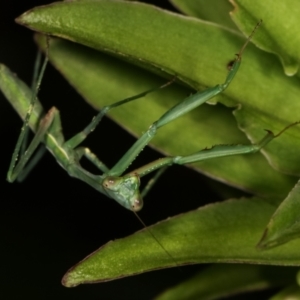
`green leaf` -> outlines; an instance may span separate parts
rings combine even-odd
[[[285,300],[289,299],[294,300],[299,300],[300,298],[300,288],[298,285],[294,284],[290,286],[289,286],[275,295],[276,296],[271,297],[270,300]]]
[[[209,205],[199,209],[167,220],[145,229],[126,238],[110,242],[87,257],[68,271],[63,278],[63,285],[70,287],[85,283],[100,282],[132,275],[156,269],[187,264],[220,262],[250,263],[276,265],[295,266],[300,266],[299,240],[267,251],[260,251],[254,248],[264,226],[274,211],[275,207],[257,198],[248,199],[230,200],[220,203]],[[156,237],[172,257],[172,258],[161,248],[149,233],[148,229]]]
[[[152,87],[158,86],[163,82],[155,76],[141,69],[87,48],[65,41],[52,39],[49,54],[51,61],[56,67],[70,82],[94,107],[98,108],[100,101],[102,106],[110,104],[116,101],[139,93]],[[221,144],[250,143],[236,127],[236,123],[229,110],[219,105],[215,106],[202,105],[201,109],[195,110],[190,113],[160,129],[152,143],[155,147],[166,154],[173,155],[183,155],[192,153],[215,144]],[[261,155],[259,153],[252,155],[242,155],[228,158],[222,158],[204,161],[194,165],[206,174],[230,184],[274,200],[278,199],[282,200],[295,183],[296,179],[275,172],[267,163]],[[126,125],[134,135],[138,136],[149,127],[149,125],[168,109],[191,93],[188,89],[174,84],[163,91],[152,93],[145,98],[125,105],[118,109],[111,111],[111,115],[119,124]],[[45,43],[40,38],[39,45],[45,48]],[[260,176],[265,179],[261,181]]]
[[[185,14],[204,20],[216,23],[228,28],[237,29],[236,25],[233,22],[230,17],[229,12],[232,8],[232,4],[227,1],[212,0],[208,1],[204,0],[169,0],[177,9]]]
[[[297,270],[296,268],[264,266],[258,265],[245,265],[219,264],[217,265],[213,265],[189,279],[174,287],[169,289],[156,298],[156,300],[167,300],[186,299],[184,300],[200,299],[204,300],[207,299],[212,300],[246,292],[271,288],[285,285],[294,281]]]
[[[100,50],[105,51],[156,72],[172,75],[177,75],[178,79],[198,89],[208,86],[212,86],[224,80],[225,67],[244,42],[238,34],[215,25],[202,22],[192,18],[187,18],[140,3],[101,0],[97,1],[55,3],[51,5],[33,9],[18,18],[18,22],[38,31],[66,38]],[[295,121],[299,118],[296,112],[300,111],[300,104],[298,97],[300,90],[299,80],[295,78],[289,78],[282,74],[281,66],[273,55],[265,53],[249,45],[244,56],[243,65],[235,80],[225,94],[214,99],[228,105],[241,108],[235,114],[239,125],[253,142],[258,141],[263,135],[264,128],[278,132],[285,126]],[[300,174],[300,158],[296,150],[300,145],[300,141],[297,137],[300,131],[299,127],[294,127],[265,148],[264,152],[271,164],[282,171],[294,174]],[[280,13],[280,6],[274,6],[273,15]],[[293,28],[298,28],[298,19],[289,18],[294,20]],[[258,29],[256,36],[261,36]]]
[[[259,34],[256,35],[254,39],[257,46],[266,51],[276,54],[280,59],[287,75],[293,75],[298,72],[300,59],[300,40],[298,32],[298,28],[299,20],[298,16],[300,12],[300,3],[296,0],[289,0],[281,3],[270,0],[263,1],[255,0],[236,0],[231,2],[235,4],[235,8],[232,14],[233,19],[243,32],[251,32],[254,23],[259,19],[263,19],[264,24]]]
[[[226,67],[233,56],[241,47],[245,39],[238,33],[215,25],[163,11],[144,4],[101,0],[58,3],[32,10],[17,20],[38,31],[68,39],[108,53],[167,78],[175,76],[182,84],[201,90],[222,82],[226,75]],[[178,262],[169,258],[145,230],[128,238],[108,244],[76,266],[64,278],[64,284],[70,287],[81,283],[109,280],[150,270],[187,263],[228,262],[240,262],[291,265],[300,265],[298,240],[269,251],[258,251],[255,247],[263,229],[276,208],[261,199],[239,201],[235,200],[210,206],[172,219],[157,225],[151,231]],[[276,133],[289,124],[299,119],[299,78],[286,78],[276,57],[249,45],[244,54],[242,66],[236,78],[225,93],[210,102],[220,102],[230,107],[239,107],[235,114],[238,125],[254,143],[264,135],[263,129],[270,129]],[[72,84],[97,108],[134,94],[162,84],[157,77],[95,52],[67,43],[51,40],[50,54],[53,61],[69,79]],[[218,105],[214,107],[205,106],[159,131],[156,144],[165,153],[185,155],[213,144],[247,142],[244,136],[237,130],[235,120],[229,115],[230,110]],[[219,159],[203,164],[202,171],[220,179],[267,197],[270,202],[277,203],[294,184],[295,179],[275,173],[258,154],[240,158]],[[123,107],[114,116],[119,122],[128,125],[137,136],[165,111],[190,93],[190,89],[175,86]],[[300,158],[297,150],[299,146],[299,128],[294,127],[272,142],[264,151],[271,164],[282,171],[294,174],[300,174]],[[254,37],[255,43],[267,41],[280,54],[290,74],[296,72],[298,46],[297,39],[292,43],[294,30],[283,32],[276,27],[261,27]],[[290,15],[281,13],[281,4],[272,4],[271,9],[260,10],[276,17],[281,29],[287,18],[293,29],[298,27],[297,10],[289,6]],[[249,15],[240,19],[244,31],[251,32],[258,18]],[[275,43],[278,33],[284,34],[290,43],[286,50]],[[63,55],[55,53],[59,43],[66,51]],[[90,60],[79,56],[83,53],[90,56]],[[24,108],[17,108],[23,114]],[[106,62],[98,65],[99,60]],[[69,64],[73,60],[78,64]],[[268,17],[263,20],[267,23]]]
[[[270,221],[259,244],[259,247],[264,248],[269,248],[274,247],[287,242],[293,239],[300,237],[300,219],[299,215],[300,207],[300,181],[296,185],[291,191],[285,200],[281,204],[276,211],[270,220]]]

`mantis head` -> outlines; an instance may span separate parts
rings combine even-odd
[[[122,177],[118,177],[108,176],[103,180],[102,185],[104,189],[108,196],[116,201],[124,207],[132,211],[136,212],[140,210],[143,206],[143,200],[139,192],[140,180],[139,175],[133,174]]]

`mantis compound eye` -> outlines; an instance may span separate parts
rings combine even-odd
[[[137,212],[141,210],[143,206],[143,199],[140,197],[141,198],[137,198],[133,201],[132,208],[133,211]]]

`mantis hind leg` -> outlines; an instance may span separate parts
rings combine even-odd
[[[7,181],[11,182],[15,181],[20,175],[22,180],[27,175],[34,165],[30,164],[28,166],[29,169],[26,169],[25,167],[31,157],[34,153],[38,146],[44,141],[45,135],[52,124],[55,116],[56,109],[51,109],[42,119],[39,124],[38,129],[33,139],[24,153],[18,160],[17,157],[19,153],[15,152],[21,149],[15,149],[14,155],[16,158],[12,160],[12,161],[7,174]],[[39,159],[33,158],[36,164]],[[37,155],[39,156],[42,154],[38,152]]]
[[[41,144],[39,148],[35,154],[25,167],[23,168],[17,176],[17,181],[20,182],[24,181],[32,170],[41,159],[47,151],[46,146]],[[24,152],[25,154],[25,151]]]

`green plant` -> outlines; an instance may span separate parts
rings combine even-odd
[[[196,89],[214,85],[224,79],[224,69],[244,40],[234,30],[157,10],[142,4],[117,1],[78,1],[59,4],[32,11],[18,20],[35,30],[69,39],[109,53],[163,76],[177,76],[179,81]],[[269,166],[264,158],[259,154],[229,160],[221,159],[196,166],[205,173],[245,189],[260,197],[239,200],[235,199],[205,207],[196,211],[160,224],[151,229],[161,242],[170,246],[171,252],[178,263],[239,262],[299,266],[298,240],[268,251],[258,251],[255,247],[262,235],[264,228],[279,204],[296,182],[296,178],[279,173]],[[246,50],[242,67],[232,87],[215,101],[231,107],[240,107],[234,113],[237,123],[223,106],[206,107],[167,127],[154,142],[154,146],[171,155],[189,153],[213,144],[228,143],[231,138],[230,143],[246,143],[246,138],[237,128],[242,129],[254,143],[264,134],[263,128],[278,132],[286,125],[299,119],[298,112],[299,81],[297,76],[287,77],[275,55],[264,52],[253,46]],[[112,59],[103,58],[102,54],[61,40],[52,40],[49,57],[74,86],[93,106],[100,107],[107,103],[98,101],[124,98],[133,89],[141,91],[150,87],[158,80],[155,76]],[[172,265],[153,241],[153,247],[147,232],[142,232],[129,238],[109,244],[70,272],[65,278],[64,283],[69,286],[85,282],[105,280],[137,273],[154,268]],[[297,13],[297,3],[291,0],[286,6],[286,11],[278,4],[264,2],[263,6],[253,1],[235,2],[237,6],[233,18],[247,35],[259,18],[263,19],[265,24],[253,40],[261,48],[276,53],[285,66],[286,73],[293,75],[298,72]],[[188,90],[177,85],[166,93],[155,95],[146,103],[142,101],[121,109],[111,116],[137,134],[141,133],[161,111],[184,98]],[[299,175],[298,134],[299,128],[295,127],[267,147],[263,152],[275,168],[294,175]],[[282,272],[281,268],[272,268],[272,272],[264,272],[266,267],[243,266],[247,275],[247,268],[255,268],[255,274],[267,273],[268,286],[278,283],[276,275]],[[297,198],[288,209],[285,221],[297,222]],[[200,277],[226,273],[233,266],[219,266],[212,269]],[[187,11],[196,12],[187,1],[173,1]],[[250,280],[239,288],[235,286],[227,293],[248,289]],[[122,268],[117,268],[128,260],[128,256],[133,259]],[[287,239],[298,237],[297,229]],[[227,285],[218,291],[222,296]],[[255,284],[259,282],[260,276],[256,276]],[[294,277],[295,269],[289,269]],[[231,278],[234,283],[236,272]],[[176,135],[176,140],[168,138]],[[290,279],[284,284],[293,283]],[[117,266],[112,267],[112,260]]]

